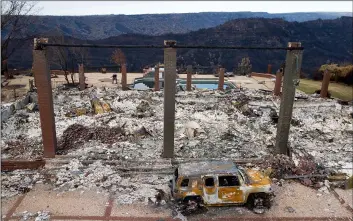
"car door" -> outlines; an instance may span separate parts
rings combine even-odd
[[[203,199],[205,204],[212,204],[219,203],[218,196],[218,190],[216,184],[216,177],[214,176],[206,176],[204,177],[203,178]]]
[[[243,192],[240,188],[241,183],[240,182],[238,176],[234,175],[226,175],[224,176],[219,176],[218,179],[218,197],[222,202],[223,203],[242,203],[244,200],[244,196]]]

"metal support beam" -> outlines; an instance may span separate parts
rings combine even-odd
[[[173,158],[174,154],[174,140],[175,106],[176,79],[176,48],[164,48],[164,66],[165,70],[164,83],[164,125],[163,158]],[[165,45],[169,45],[169,41],[165,41]]]
[[[57,144],[54,113],[51,82],[51,78],[47,56],[46,50],[41,48],[37,48],[37,43],[40,42],[47,43],[49,39],[34,39],[33,62],[33,69],[38,96],[38,103],[40,114],[41,127],[44,150],[44,157],[51,158],[55,158],[55,152]]]
[[[154,78],[155,82],[154,83],[154,89],[155,91],[159,91],[160,90],[159,83],[159,67],[158,63],[155,67],[155,71]]]
[[[224,68],[220,68],[219,71],[219,75],[218,86],[218,90],[219,90],[223,91],[224,83],[224,74],[225,70]]]
[[[276,148],[276,153],[289,155],[288,147],[287,146],[291,121],[292,117],[292,113],[296,87],[299,82],[299,76],[301,68],[302,58],[302,50],[298,50],[301,46],[301,42],[289,42],[288,47],[293,49],[287,51],[285,68],[284,71],[284,75],[283,88],[280,108],[279,119],[277,127]]]
[[[191,83],[192,79],[191,81],[192,75],[192,65],[188,65],[187,68],[187,82],[186,89],[187,91],[191,91]]]

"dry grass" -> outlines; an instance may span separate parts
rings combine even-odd
[[[353,100],[353,87],[351,86],[340,83],[330,82],[329,87],[329,91],[333,97],[335,97],[344,100]],[[306,93],[310,94],[314,93],[317,90],[321,89],[321,81],[317,81],[306,79],[301,79],[299,84],[298,89]]]

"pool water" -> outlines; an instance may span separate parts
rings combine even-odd
[[[194,86],[199,89],[205,89],[214,90],[218,89],[218,82],[217,84],[213,84],[210,83],[206,84],[191,84]],[[226,85],[223,85],[223,89],[226,89],[230,86]],[[186,86],[187,85],[181,84],[182,86]]]
[[[192,85],[199,89],[217,90],[218,88],[218,80],[192,80]],[[229,89],[227,88],[234,89],[237,87],[235,85],[230,82],[224,82],[223,89]],[[183,86],[181,87],[186,87],[186,80],[180,80],[179,85]]]
[[[207,79],[203,80],[197,79],[199,80],[192,80],[192,86],[196,87],[198,89],[218,90],[218,80],[211,80]],[[155,87],[154,86],[154,81],[152,80],[146,81],[148,80],[140,80],[142,81],[135,82],[133,86],[134,89],[144,90]],[[226,82],[228,81],[224,82],[223,89],[234,89],[237,87],[231,82]],[[177,81],[177,85],[181,86],[182,88],[186,89],[186,80],[182,80],[178,79]],[[160,82],[161,83],[160,88],[164,87],[162,86],[164,85]]]

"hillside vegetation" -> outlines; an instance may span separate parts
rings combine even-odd
[[[271,47],[281,47],[286,46],[288,42],[295,41],[300,41],[304,47],[303,63],[302,68],[307,78],[312,78],[315,71],[328,60],[334,63],[348,62],[352,61],[352,17],[343,17],[338,19],[328,20],[319,20],[303,22],[289,22],[282,19],[249,18],[245,19],[236,19],[213,28],[204,29],[184,34],[167,34],[159,36],[150,36],[138,34],[127,34],[100,40],[88,41],[66,37],[64,42],[89,43],[97,44],[156,45],[162,45],[164,40],[169,39],[175,39],[179,45],[218,45],[225,46],[229,45]],[[286,52],[282,51],[227,50],[182,49],[178,49],[177,54],[177,62],[178,66],[191,64],[196,65],[208,66],[213,65],[221,65],[229,71],[236,67],[243,57],[249,57],[253,66],[253,71],[261,72],[265,72],[269,63],[273,65],[273,71],[276,71],[285,60]],[[128,66],[128,71],[141,71],[145,65],[151,64],[159,62],[163,62],[163,49],[124,49]],[[83,61],[87,65],[107,65],[111,64],[111,57],[113,49],[95,49],[88,50],[86,59]],[[9,62],[12,66],[26,68],[31,67],[32,63],[32,50],[29,43],[27,47],[17,51],[16,55],[11,58]],[[52,37],[49,34],[49,42]],[[75,63],[75,69],[77,69],[77,63]]]
[[[352,13],[323,13],[309,12],[301,13],[284,13],[272,14],[264,12],[206,12],[202,13],[166,14],[121,15],[103,15],[81,16],[35,16],[33,23],[28,29],[22,31],[29,33],[45,35],[53,35],[53,32],[80,39],[95,40],[107,38],[129,33],[149,35],[161,35],[171,33],[180,34],[198,30],[204,28],[209,28],[217,26],[234,19],[247,18],[282,18],[288,21],[296,21],[301,22],[319,19],[334,19],[343,16],[352,16]],[[2,29],[2,36],[7,31]]]

